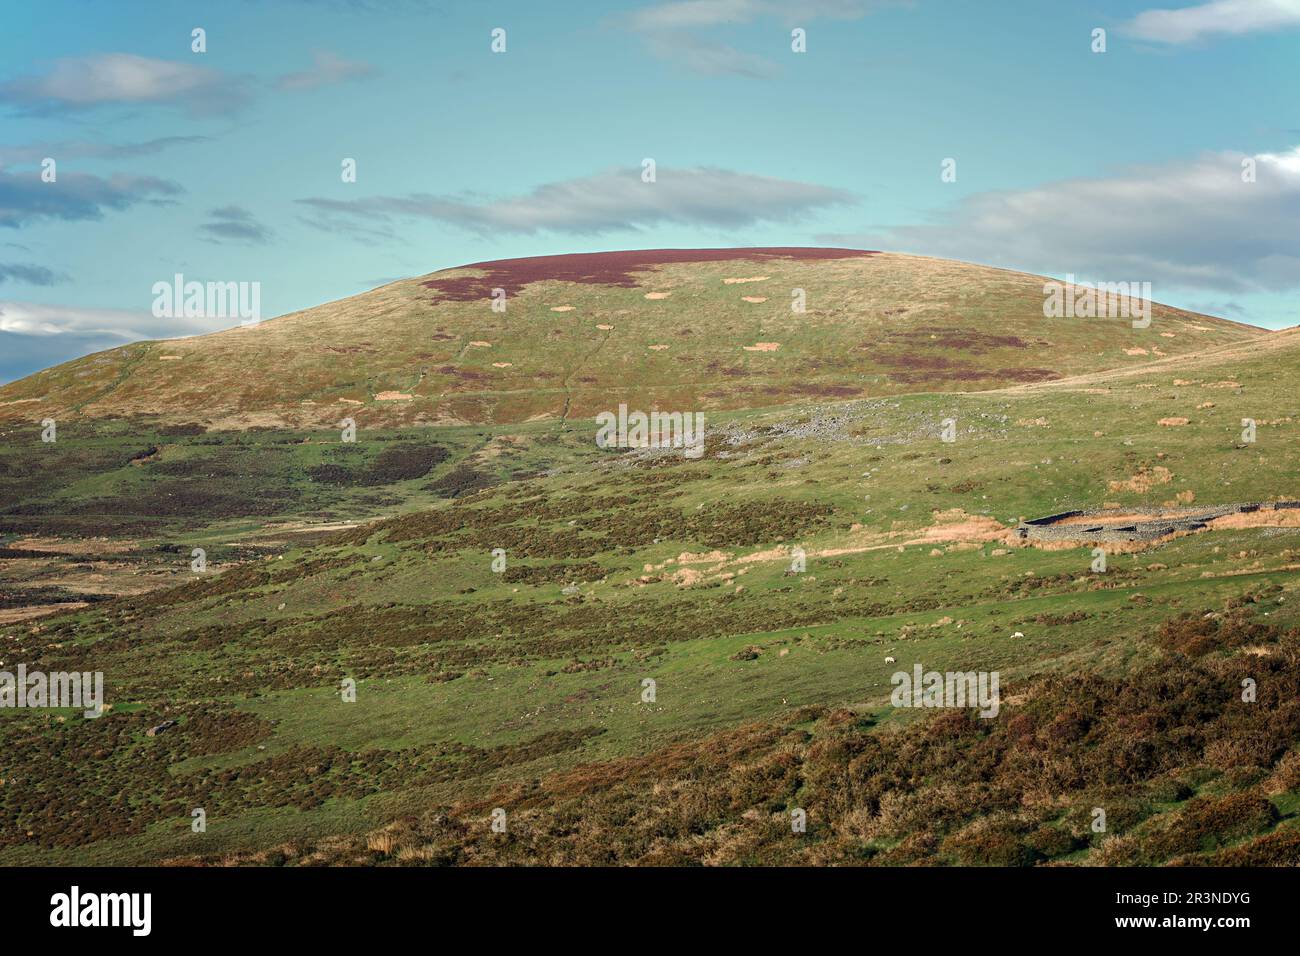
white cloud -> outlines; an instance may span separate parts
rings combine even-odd
[[[230,113],[249,103],[254,91],[250,79],[197,64],[118,53],[102,53],[57,59],[45,73],[19,77],[0,84],[0,101],[33,114],[82,111],[107,106],[163,105],[180,108],[195,116]],[[348,60],[328,51],[316,51],[309,69],[281,75],[270,82],[279,90],[311,90],[375,73],[368,63]],[[96,147],[78,143],[70,144],[81,155],[129,155],[153,151],[198,137],[172,137],[130,147]]]
[[[709,74],[732,74],[757,78],[773,76],[780,71],[776,63],[758,55],[741,51],[704,32],[712,28],[742,25],[765,19],[775,19],[787,26],[805,26],[817,19],[856,19],[865,15],[874,4],[868,0],[669,0],[637,9],[615,20],[625,28],[642,36],[649,51],[657,57],[675,61],[695,72]]]
[[[1216,153],[1181,162],[1131,169],[1112,177],[1066,180],[1023,190],[980,193],[967,197],[926,224],[897,226],[872,234],[821,236],[822,241],[941,256],[1054,275],[1073,273],[1079,277],[1115,281],[1150,281],[1158,285],[1235,292],[1283,291],[1300,285],[1300,149],[1255,156],[1257,182],[1242,182],[1242,153]]]
[[[350,79],[372,75],[375,71],[371,65],[363,62],[347,60],[333,53],[326,51],[317,51],[313,56],[313,66],[307,70],[283,75],[277,80],[277,86],[283,90],[311,90],[343,82]]]
[[[74,111],[109,105],[163,104],[181,106],[193,114],[228,112],[244,104],[248,97],[243,80],[207,67],[122,53],[104,53],[56,59],[51,70],[43,75],[21,77],[0,86],[0,100],[35,112]]]
[[[423,218],[449,223],[482,235],[548,231],[578,234],[596,234],[649,227],[669,223],[737,228],[763,221],[790,221],[813,210],[853,202],[847,192],[822,186],[713,168],[670,169],[660,166],[655,183],[642,182],[639,169],[613,169],[592,176],[542,185],[526,195],[492,200],[419,194],[389,197],[380,196],[348,201],[316,198],[298,200],[330,219],[342,215],[382,222],[394,217]]]
[[[1300,26],[1300,0],[1213,0],[1200,5],[1175,9],[1151,9],[1143,12],[1123,26],[1122,31],[1137,38],[1172,44],[1191,43],[1219,35],[1233,36]]]
[[[775,17],[789,23],[825,18],[852,19],[865,15],[870,4],[863,0],[671,0],[638,9],[629,15],[629,23],[633,29],[644,31],[694,29],[728,23],[747,23],[762,17]]]
[[[148,310],[124,310],[59,306],[0,300],[0,332],[31,336],[91,336],[129,342],[145,339],[171,338],[205,333],[230,325],[230,319],[155,318]]]

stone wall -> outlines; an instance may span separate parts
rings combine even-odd
[[[1205,508],[1186,507],[1182,509],[1126,508],[1125,512],[1133,514],[1150,514],[1152,519],[1119,523],[1105,520],[1116,513],[1114,509],[1086,509],[1067,511],[1024,522],[1015,529],[1022,540],[1123,542],[1155,540],[1178,531],[1193,531],[1205,528],[1208,522],[1227,515],[1267,510],[1300,509],[1300,501],[1277,501],[1244,503]],[[1060,526],[1062,520],[1077,517],[1097,517],[1096,525],[1079,523]]]

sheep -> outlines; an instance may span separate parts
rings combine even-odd
[[[1012,636],[1013,639],[1022,638],[1026,635],[1019,631],[1015,631]]]
[[[895,658],[891,656],[885,656],[885,663],[890,664],[895,663]]]

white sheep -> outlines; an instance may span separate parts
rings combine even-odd
[[[886,656],[884,662],[890,664],[895,663],[895,658],[891,656]]]

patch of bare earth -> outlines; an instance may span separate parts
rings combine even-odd
[[[1114,480],[1108,481],[1108,490],[1112,492],[1132,492],[1142,494],[1148,492],[1157,485],[1166,484],[1172,480],[1173,474],[1169,469],[1163,466],[1155,466],[1150,468],[1144,467],[1128,479],[1121,481]]]
[[[935,524],[923,531],[920,537],[907,541],[906,544],[924,544],[943,541],[956,542],[971,542],[1004,541],[1014,536],[1010,529],[991,517],[979,515],[970,515],[961,509],[953,509],[934,513]]]
[[[13,608],[0,610],[0,625],[8,625],[62,611],[74,610],[88,606],[88,602],[67,602],[67,603],[33,605],[20,608]]]

